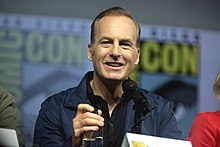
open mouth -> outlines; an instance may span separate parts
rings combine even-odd
[[[116,67],[120,67],[124,65],[122,63],[110,62],[105,63],[109,66]]]

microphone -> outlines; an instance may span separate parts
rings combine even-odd
[[[149,106],[147,98],[144,97],[144,96],[139,90],[137,86],[136,82],[130,79],[128,79],[123,81],[122,86],[125,96],[126,97],[131,98],[134,102],[135,103],[133,107],[134,111],[135,109],[134,126],[132,128],[132,132],[141,134],[141,122],[149,116],[152,110]]]
[[[144,97],[144,96],[139,90],[137,86],[136,82],[130,79],[128,79],[123,81],[122,86],[124,93],[133,100],[135,104],[134,109],[140,111],[145,115],[147,113],[151,111],[151,108],[149,108],[149,104],[147,98]]]

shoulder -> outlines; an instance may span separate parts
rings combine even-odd
[[[10,93],[4,88],[1,86],[0,87],[0,102],[1,108],[6,107],[12,104],[15,104],[15,100],[14,96]]]
[[[220,118],[219,112],[200,112],[196,117],[194,121],[193,122],[191,130],[191,132],[195,133],[194,132],[200,131],[200,133],[205,134],[210,134],[210,135],[214,133],[218,132],[219,128],[219,124]]]
[[[60,105],[70,108],[68,107],[73,107],[77,106],[79,102],[84,101],[86,101],[87,95],[87,89],[86,80],[86,76],[83,77],[83,78],[77,86],[73,87],[67,89],[50,96],[43,102],[43,105],[49,104],[48,103],[56,106]]]
[[[214,127],[219,128],[220,114],[219,112],[201,112],[197,114],[193,122],[192,127],[197,128],[201,128],[202,126],[203,130],[200,131],[209,130],[213,130]]]
[[[152,106],[156,106],[160,108],[162,108],[164,106],[169,104],[169,101],[161,96],[155,93],[149,91],[145,89],[143,89],[141,88],[140,90],[148,100],[150,105]]]
[[[73,92],[75,88],[75,87],[73,88],[69,88],[65,90],[58,92],[48,97],[43,103],[47,103],[60,104],[62,103],[63,104],[66,100],[67,99],[71,97],[71,95]]]
[[[59,118],[60,115],[65,113],[67,109],[65,107],[65,101],[67,101],[67,99],[70,99],[71,92],[73,88],[69,88],[69,89],[59,92],[50,96],[44,100],[41,104],[41,105],[40,109],[39,114],[41,117],[41,118],[46,117],[49,119],[54,120],[55,118]]]
[[[199,122],[203,121],[201,122],[207,121],[205,122],[209,122],[214,119],[219,119],[220,121],[220,112],[218,111],[214,112],[201,112],[198,114],[197,115],[195,119],[195,121]]]

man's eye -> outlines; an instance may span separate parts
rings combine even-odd
[[[108,41],[102,41],[102,44],[110,44],[110,42]]]
[[[102,41],[101,44],[103,47],[110,47],[111,43],[110,41]]]
[[[122,45],[127,46],[132,46],[128,43],[125,43]]]
[[[120,46],[125,49],[128,49],[132,47],[133,46],[129,43],[121,43]]]

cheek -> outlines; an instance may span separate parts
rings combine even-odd
[[[138,64],[139,60],[139,55],[136,54],[136,52],[132,52],[131,54],[131,52],[127,54],[126,57],[127,61],[131,62],[133,64]]]
[[[93,61],[97,61],[101,60],[105,57],[106,53],[104,52],[102,51],[104,50],[96,50],[93,55]]]
[[[102,58],[108,55],[111,51],[111,49],[99,47],[97,47],[96,50],[96,56],[102,57]]]

